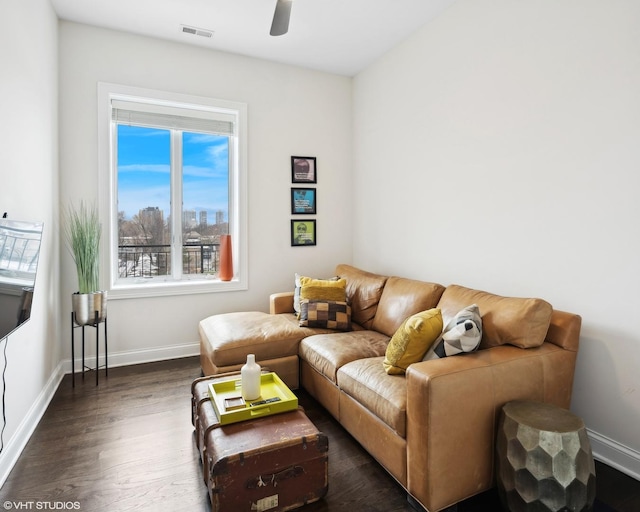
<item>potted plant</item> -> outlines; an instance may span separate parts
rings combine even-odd
[[[76,265],[79,290],[71,296],[75,322],[79,325],[95,324],[97,311],[98,315],[97,322],[102,322],[106,317],[106,307],[107,291],[99,291],[99,249],[101,234],[101,227],[96,206],[89,207],[82,201],[77,209],[70,205],[67,210],[64,225],[64,230],[66,242]]]

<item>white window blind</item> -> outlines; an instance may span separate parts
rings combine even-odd
[[[120,124],[142,126],[146,127],[175,129],[193,132],[203,132],[226,136],[235,136],[237,123],[235,114],[225,112],[218,109],[214,110],[205,110],[201,105],[191,108],[187,105],[165,104],[150,104],[130,100],[112,99],[111,104],[112,121]]]

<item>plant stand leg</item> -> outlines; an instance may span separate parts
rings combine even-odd
[[[99,316],[99,312],[95,310],[94,315],[94,322],[96,333],[96,360],[95,365],[96,383],[97,387],[99,383],[99,325],[98,320]]]
[[[75,352],[74,348],[75,344],[74,335],[75,330],[74,323],[74,314],[72,311],[71,316],[71,346],[72,378],[72,387],[75,388]]]
[[[104,323],[104,327],[105,347],[105,377],[108,377],[108,348],[107,343],[108,345],[107,328],[107,319],[105,316]]]
[[[85,372],[85,327],[83,324],[82,329],[82,378],[84,382]]]

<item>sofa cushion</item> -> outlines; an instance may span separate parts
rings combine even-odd
[[[347,281],[346,289],[347,299],[352,308],[352,320],[366,329],[370,329],[377,310],[379,301],[384,287],[387,280],[386,276],[375,274],[358,269],[349,265],[341,264],[336,267],[336,274]]]
[[[482,315],[483,329],[482,341],[480,345],[480,349],[506,344],[510,344],[523,348],[527,348],[539,346],[543,343],[549,326],[553,307],[546,301],[536,298],[521,298],[505,297],[456,285],[450,285],[445,290],[438,304],[444,318],[455,316],[458,311],[470,304],[477,304]]]
[[[300,321],[299,322],[300,326],[313,327],[318,327],[346,331],[351,330],[351,308],[345,301],[327,301],[303,299],[301,301]]]
[[[452,318],[446,321],[444,329],[442,333],[431,346],[422,360],[432,360],[477,350],[482,338],[482,319],[478,306],[473,304],[460,311]]]
[[[364,330],[316,335],[307,337],[301,341],[299,349],[299,356],[332,382],[336,384],[336,373],[341,366],[355,360],[373,357],[384,356],[389,341],[389,337],[376,331]]]
[[[200,321],[199,328],[200,339],[210,356],[212,362],[219,367],[230,366],[245,362],[247,353],[254,353],[258,361],[265,360],[297,354],[299,341],[306,335],[305,329],[293,324],[282,315],[273,315],[262,312],[237,312],[214,315]]]
[[[302,285],[301,279],[308,276],[303,276],[298,273],[295,273],[294,280],[295,286],[294,291],[293,304],[294,310],[299,316],[300,310],[300,297]],[[338,281],[338,276],[323,280],[317,280],[320,281]]]
[[[300,295],[300,300],[306,299],[317,300],[346,301],[346,282],[344,279],[332,280],[327,280],[315,279],[307,277],[300,277],[301,286]]]
[[[412,315],[419,312],[435,308],[446,287],[438,284],[397,277],[389,277],[385,284],[371,328],[392,337],[403,322]]]
[[[411,316],[403,322],[391,339],[386,351],[383,363],[386,374],[404,374],[408,366],[421,360],[429,348],[440,335],[443,329],[443,324],[440,310],[434,308]]]
[[[300,326],[300,321],[298,317],[295,313],[282,313],[277,316],[283,317],[282,318],[292,325],[292,327],[299,329],[303,332],[303,338],[311,336],[318,334],[328,334],[335,333],[336,331],[328,328]],[[356,326],[352,322],[352,328]]]
[[[404,376],[386,374],[382,364],[382,357],[375,357],[353,361],[344,365],[337,371],[337,383],[341,390],[352,397],[374,414],[402,437],[406,437],[406,403],[407,399],[406,380]]]

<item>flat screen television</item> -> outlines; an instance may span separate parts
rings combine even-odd
[[[0,341],[5,338],[30,318],[32,301],[36,279],[36,274],[40,252],[43,224],[38,222],[15,221],[3,217],[0,221]]]

